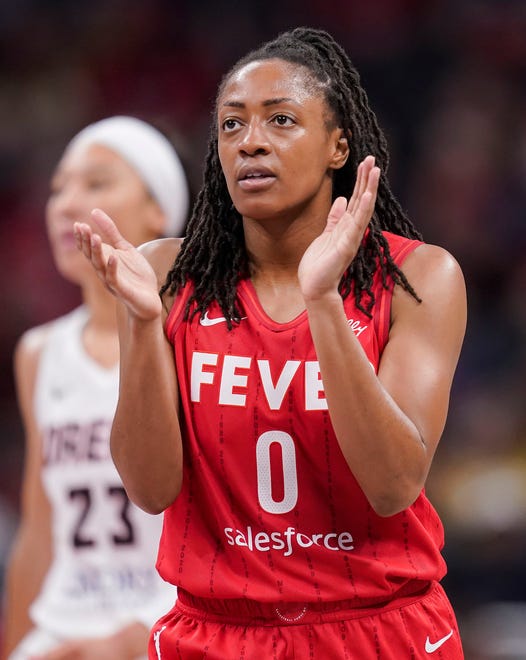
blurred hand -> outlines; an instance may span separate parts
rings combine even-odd
[[[319,299],[328,293],[337,293],[341,278],[358,252],[364,234],[373,214],[377,193],[380,174],[380,169],[374,165],[374,156],[367,156],[358,167],[356,183],[351,198],[348,203],[344,197],[337,198],[332,205],[328,218],[326,227],[322,234],[316,238],[306,250],[299,265],[298,274],[301,290],[305,300]]]
[[[98,232],[97,234],[89,224],[77,222],[73,227],[78,247],[92,264],[98,276],[108,289],[127,307],[129,312],[138,319],[148,321],[159,317],[161,313],[161,301],[158,293],[156,276],[148,261],[132,244],[125,240],[110,217],[98,208],[92,212],[93,223]]]

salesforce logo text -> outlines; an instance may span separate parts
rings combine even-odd
[[[289,527],[283,532],[276,531],[269,533],[262,531],[254,532],[251,526],[247,526],[244,531],[228,527],[224,529],[228,544],[232,546],[246,547],[251,551],[267,552],[271,550],[284,550],[284,556],[291,556],[297,548],[305,549],[316,546],[333,551],[350,551],[354,549],[353,537],[350,532],[330,533],[317,533],[310,535],[298,532],[294,527]]]

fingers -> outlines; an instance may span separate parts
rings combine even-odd
[[[116,260],[113,253],[114,248],[109,245],[102,242],[101,236],[93,232],[93,230],[87,223],[74,223],[74,233],[76,240],[77,247],[91,263],[97,275],[110,290],[116,279]]]
[[[337,224],[340,219],[345,212],[347,207],[347,200],[343,197],[339,197],[334,200],[328,216],[326,229],[330,229]]]
[[[76,222],[73,228],[77,247],[84,255],[87,259],[91,261],[96,268],[101,266],[102,242],[101,238],[98,234],[94,233],[92,228],[88,224],[84,223]]]
[[[100,236],[96,234],[92,234],[91,239],[90,245],[91,253],[91,261],[94,268],[99,275],[105,279],[106,264],[107,260],[104,258],[104,254],[102,241]]]
[[[110,217],[100,209],[93,209],[91,216],[94,227],[82,222],[74,222],[74,231],[77,247],[91,263],[98,276],[111,291],[116,281],[117,261],[114,254],[115,250],[129,251],[134,249],[132,244],[125,240]]]
[[[373,157],[369,157],[360,164],[354,193],[345,212],[341,215],[337,235],[343,240],[343,244],[347,244],[354,257],[374,212],[381,169],[375,166]]]
[[[110,291],[117,295],[117,284],[118,278],[117,274],[118,266],[118,260],[113,254],[108,257],[106,265],[105,276],[105,282]]]
[[[372,166],[371,170],[369,171],[366,186],[366,192],[371,193],[375,202],[377,194],[381,173],[380,168],[376,166]]]
[[[374,156],[367,156],[358,166],[355,186],[348,204],[344,197],[338,197],[333,203],[328,216],[326,230],[332,231],[340,222],[344,216],[348,219],[343,224],[348,225],[349,220],[362,234],[373,216],[380,175],[380,170],[375,164]]]
[[[361,198],[368,186],[369,176],[372,170],[375,166],[375,156],[369,155],[360,163],[357,169],[357,175],[354,190],[348,205],[347,210],[350,214],[354,214],[358,207]]]
[[[374,211],[380,175],[380,169],[377,167],[373,167],[368,174],[366,188],[359,198],[356,209],[353,214],[357,225],[364,231],[370,221]]]
[[[120,233],[112,219],[103,211],[97,208],[92,210],[91,217],[103,241],[119,249],[126,249],[132,247],[132,246]]]
[[[355,184],[352,195],[350,199],[347,207],[347,211],[352,214],[357,203],[358,191],[361,189],[363,176],[363,161],[358,165]]]
[[[87,259],[91,260],[91,242],[92,230],[90,226],[85,223],[75,222],[73,226],[73,229],[77,247],[84,255]]]
[[[117,249],[128,249],[133,248],[133,245],[127,241],[120,233],[112,219],[106,213],[99,209],[93,209],[91,216],[96,232],[89,224],[82,222],[78,222],[74,223],[74,232],[76,239],[78,248],[90,259],[90,244],[92,237],[98,234],[103,242]]]

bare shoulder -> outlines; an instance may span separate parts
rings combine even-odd
[[[435,337],[437,342],[448,334],[453,336],[454,343],[459,347],[464,335],[467,321],[467,306],[465,280],[460,265],[448,251],[436,245],[422,244],[413,251],[402,264],[402,269],[407,279],[419,298],[419,302],[399,285],[395,287],[391,310],[392,332],[395,327],[404,328],[404,332],[409,328],[423,328],[428,338]]]
[[[422,244],[415,249],[405,260],[402,267],[405,273],[409,274],[413,271],[423,273],[428,272],[432,275],[449,275],[454,278],[460,278],[463,282],[463,277],[460,265],[451,253],[439,246],[431,244]]]
[[[15,370],[18,378],[20,370],[35,369],[54,323],[54,321],[38,326],[32,328],[24,332],[18,340],[15,348],[14,357]]]
[[[180,251],[183,239],[179,238],[162,238],[143,244],[138,248],[148,261],[152,267],[157,276],[159,287],[164,283],[168,272],[172,267],[176,258]]]
[[[33,404],[33,394],[41,355],[45,346],[54,323],[53,321],[46,324],[38,326],[24,332],[17,342],[14,352],[14,373],[18,402],[28,437],[33,429],[34,421],[32,412]]]
[[[466,295],[464,278],[461,267],[453,255],[440,246],[429,244],[422,244],[415,249],[405,260],[402,265],[402,270],[420,298],[430,300],[436,300],[442,298],[458,298],[460,302],[465,299]],[[395,287],[395,298],[402,298],[401,287]]]

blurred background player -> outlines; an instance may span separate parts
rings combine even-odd
[[[118,341],[114,300],[74,245],[73,222],[87,219],[94,205],[110,209],[122,233],[135,245],[166,235],[182,236],[188,210],[189,194],[183,166],[169,141],[154,127],[134,117],[114,116],[88,126],[70,141],[53,175],[46,211],[47,229],[55,263],[61,275],[80,286],[83,304],[67,315],[24,333],[15,351],[15,372],[19,403],[26,433],[26,446],[21,521],[8,564],[4,658],[19,660],[34,657],[50,659],[88,658],[134,658],[146,655],[148,631],[155,619],[175,602],[176,590],[162,581],[154,568],[162,519],[142,512],[129,501],[110,456],[109,434],[118,394]]]

